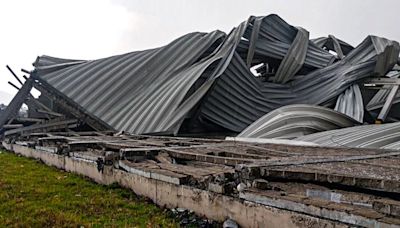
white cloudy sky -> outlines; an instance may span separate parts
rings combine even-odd
[[[211,31],[217,29],[227,32],[242,21],[246,20],[251,15],[266,15],[272,13],[277,13],[292,25],[301,26],[307,29],[312,37],[324,36],[332,34],[354,45],[358,44],[369,34],[377,35],[400,41],[400,0],[332,0],[328,1],[320,0],[283,0],[279,1],[265,0],[114,0],[0,0],[0,103],[8,97],[2,92],[13,94],[17,91],[7,84],[8,80],[15,81],[4,66],[8,64],[20,74],[19,68],[31,69],[31,63],[35,60],[36,56],[44,54],[59,57],[81,59],[93,59],[162,45],[185,33],[196,31]]]

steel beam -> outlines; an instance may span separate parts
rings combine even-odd
[[[2,128],[5,123],[11,118],[13,118],[17,116],[18,112],[25,100],[28,96],[29,95],[33,85],[33,81],[32,80],[28,78],[28,79],[17,93],[7,107],[0,116],[0,128]]]
[[[399,89],[399,85],[397,84],[398,85],[394,85],[391,90],[377,118],[378,121],[385,121],[386,118],[390,110],[397,93]]]
[[[69,102],[68,99],[62,96],[55,90],[50,87],[52,86],[47,85],[43,85],[38,82],[34,82],[34,87],[40,91],[40,92],[54,101],[60,108],[64,110],[63,113],[68,113],[78,119],[84,122],[90,126],[92,128],[97,131],[101,131],[114,130],[109,126],[100,120],[97,119],[84,112],[81,108],[70,104],[73,102]]]

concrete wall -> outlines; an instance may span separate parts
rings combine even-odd
[[[161,181],[148,178],[109,167],[105,167],[103,172],[98,172],[96,163],[37,150],[23,146],[12,144],[7,144],[3,142],[3,146],[7,149],[21,155],[32,158],[39,159],[48,165],[86,176],[101,184],[107,184],[117,183],[124,187],[133,190],[136,194],[150,198],[155,203],[160,206],[165,206],[169,208],[174,208],[179,207],[188,209],[193,211],[197,214],[218,221],[223,221],[228,218],[235,220],[241,227],[269,227],[274,228],[309,227],[348,227],[334,222],[284,210],[277,209],[227,196],[183,185],[177,185]]]

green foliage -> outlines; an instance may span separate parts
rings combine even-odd
[[[37,161],[17,156],[7,152],[0,152],[0,227],[82,227],[177,227],[176,223],[164,212],[153,204],[147,202],[130,191],[116,185],[106,186],[99,185],[83,177],[56,169],[42,164]]]

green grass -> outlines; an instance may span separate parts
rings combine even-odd
[[[130,191],[116,186],[104,186],[96,184],[81,176],[62,171],[45,165],[32,159],[24,158],[8,152],[0,151],[0,227],[82,227],[174,227],[178,226],[171,217],[153,204],[147,202]]]

